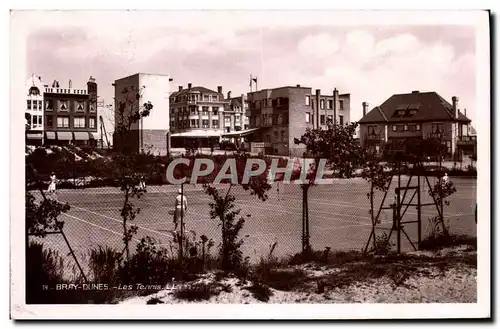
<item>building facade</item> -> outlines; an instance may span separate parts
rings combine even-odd
[[[194,143],[200,147],[207,147],[214,146],[221,141],[221,136],[226,128],[226,123],[225,111],[230,102],[229,100],[225,100],[222,91],[222,86],[219,86],[216,91],[200,86],[193,86],[190,82],[187,87],[179,86],[178,91],[171,94],[170,99],[170,113],[171,139],[172,147],[177,148],[183,148]],[[228,117],[227,124],[231,123]]]
[[[350,123],[350,94],[339,94],[338,90],[334,89],[332,95],[322,95],[318,88],[314,93],[310,87],[303,87],[297,85],[257,91],[248,93],[249,130],[246,139],[252,152],[286,156],[302,156],[305,151],[305,145],[295,145],[294,140],[304,134],[307,128],[326,128],[329,121],[344,125]]]
[[[248,104],[247,97],[243,94],[238,97],[231,97],[231,92],[228,92],[226,100],[227,104],[224,111],[224,123],[222,135],[222,140],[224,140],[233,143],[238,146],[241,146],[242,141],[241,138],[241,134],[244,134],[249,128]]]
[[[33,74],[26,82],[26,107],[25,111],[26,125],[26,145],[33,145],[38,146],[43,144],[44,140],[44,108],[43,104],[44,94],[44,87],[41,78]]]
[[[96,146],[97,140],[97,84],[94,78],[90,77],[87,83],[87,89],[77,89],[73,88],[71,78],[66,86],[60,85],[58,81],[54,80],[51,86],[45,84],[43,90],[44,112],[44,118],[45,144],[53,145],[55,144],[59,145],[70,144],[84,146]]]
[[[148,116],[130,124],[129,140],[124,142],[133,152],[142,153],[150,153],[156,155],[164,155],[168,154],[170,145],[169,137],[170,123],[169,106],[170,82],[172,80],[168,75],[154,74],[139,73],[116,80],[113,85],[115,88],[115,104],[114,108],[115,118],[115,132],[113,135],[113,148],[118,149],[123,145],[119,134],[115,133],[120,125],[124,125],[128,128],[127,115],[131,113],[142,109],[144,103],[149,102],[153,105],[153,109]],[[125,104],[123,113],[120,112],[121,104]],[[135,96],[139,94],[139,99]]]
[[[451,104],[435,92],[424,92],[414,91],[407,94],[397,94],[392,96],[383,103],[366,113],[368,104],[363,103],[363,117],[360,121],[360,144],[369,146],[376,152],[380,151],[385,144],[396,146],[409,139],[416,139],[439,138],[446,147],[445,158],[461,159],[464,154],[475,153],[476,139],[472,133],[471,120],[459,110],[459,98],[454,96]]]

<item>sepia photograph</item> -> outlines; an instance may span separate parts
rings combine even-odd
[[[166,319],[291,319],[490,318],[490,13],[486,11],[185,10],[11,10],[10,15],[11,279],[11,317],[15,319],[113,318]]]

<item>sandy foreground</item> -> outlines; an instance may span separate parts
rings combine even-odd
[[[477,299],[477,271],[475,267],[458,263],[452,265],[444,271],[434,267],[425,268],[427,274],[415,273],[411,274],[403,280],[396,284],[393,278],[386,276],[374,279],[370,278],[341,288],[326,289],[319,294],[316,284],[309,285],[293,291],[283,291],[270,288],[271,293],[267,303],[475,303]],[[226,287],[217,294],[206,300],[190,301],[179,299],[174,296],[174,290],[163,290],[148,296],[130,298],[119,303],[121,304],[147,304],[210,303],[229,303],[233,304],[266,303],[254,297],[253,293],[246,289],[253,285],[248,281],[244,282],[237,278],[225,278],[217,281],[213,273],[209,273],[187,285],[193,285],[204,283],[208,284],[213,283]],[[310,264],[294,266],[306,272],[309,278],[326,276],[342,270],[342,266],[335,268]],[[447,251],[441,251],[436,256],[441,256]],[[418,252],[419,255],[429,255],[429,253]]]

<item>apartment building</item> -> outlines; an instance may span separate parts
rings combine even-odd
[[[40,76],[33,75],[27,80],[25,89],[27,93],[26,100],[25,116],[27,128],[26,133],[26,145],[34,145],[38,146],[43,144],[44,136],[44,110],[43,101],[44,87]]]
[[[98,138],[97,133],[97,84],[94,78],[90,77],[87,83],[87,88],[83,89],[79,88],[73,88],[71,78],[67,85],[62,85],[55,79],[51,85],[44,85],[43,90],[44,111],[43,114],[45,119],[43,123],[45,134],[45,144],[55,145],[71,144],[85,146],[95,146]]]
[[[171,142],[173,148],[183,148],[194,143],[200,147],[207,147],[214,146],[220,142],[222,133],[227,130],[227,128],[231,129],[231,114],[226,119],[225,114],[226,109],[229,109],[230,100],[225,100],[222,91],[222,86],[218,86],[216,91],[200,86],[193,86],[189,82],[186,88],[179,86],[178,91],[171,94],[170,99],[170,112]]]
[[[295,145],[294,139],[299,137],[309,128],[326,128],[329,121],[344,125],[350,123],[350,94],[342,94],[335,88],[331,94],[321,94],[321,90],[317,89],[313,92],[312,88],[298,85],[294,87],[288,86],[270,89],[266,89],[248,93],[249,131],[246,142],[250,143],[250,151],[255,152],[262,152],[266,154],[289,156],[301,156],[305,150],[305,145]]]
[[[115,132],[113,135],[113,145],[114,149],[121,149],[125,142],[132,152],[141,153],[150,153],[156,155],[164,155],[168,154],[170,146],[169,134],[170,126],[170,116],[169,112],[170,96],[170,82],[173,80],[167,75],[159,74],[137,73],[130,76],[119,79],[114,81],[115,95]],[[131,123],[127,141],[121,141],[119,136],[116,132],[121,125],[129,126],[125,119],[131,112],[141,110],[145,102],[151,102],[153,108],[148,117],[142,118],[137,122]],[[124,108],[123,115],[120,110],[122,102],[126,104]],[[137,95],[141,96],[137,99]]]
[[[240,146],[242,142],[242,138],[249,129],[248,104],[247,98],[245,94],[243,94],[237,97],[231,97],[231,92],[228,92],[226,100],[228,103],[225,108],[224,113],[224,123],[222,136],[222,140],[225,140]]]
[[[380,105],[375,107],[367,113],[368,104],[363,102],[363,117],[360,121],[360,141],[361,145],[367,145],[375,151],[380,151],[381,147],[388,143],[396,146],[409,139],[440,138],[446,146],[447,151],[445,157],[460,159],[466,154],[474,153],[476,149],[476,137],[471,126],[471,121],[466,115],[466,109],[463,114],[459,108],[459,97],[453,96],[451,104],[436,92],[424,92],[415,91],[405,94],[395,94]]]

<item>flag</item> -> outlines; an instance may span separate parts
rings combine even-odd
[[[252,75],[250,75],[250,89],[252,86],[252,84],[254,81],[257,85],[257,77],[252,77]]]

